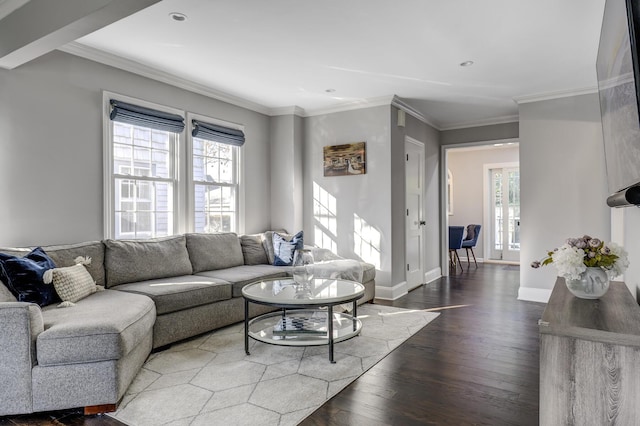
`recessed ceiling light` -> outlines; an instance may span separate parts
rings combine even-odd
[[[465,61],[459,64],[462,67],[468,67],[474,64],[474,62],[472,61]]]
[[[501,143],[496,143],[492,145],[496,147],[497,147],[505,145]]]
[[[182,22],[186,20],[187,18],[187,16],[185,14],[177,12],[173,12],[168,15],[175,21]]]
[[[328,88],[330,89],[326,89],[325,92],[330,93],[332,93],[336,91],[336,89]]]

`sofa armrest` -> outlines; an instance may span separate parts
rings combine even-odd
[[[0,383],[0,415],[17,414],[32,412],[32,380],[31,371],[36,362],[36,338],[44,329],[44,322],[40,307],[34,304],[21,302],[5,302],[0,304],[0,353]]]

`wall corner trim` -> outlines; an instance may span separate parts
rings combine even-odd
[[[426,283],[430,283],[442,277],[442,271],[440,266],[429,271],[425,272],[424,281]]]
[[[382,286],[376,286],[375,290],[376,292],[375,298],[385,300],[395,300],[403,296],[408,293],[407,286],[407,281],[402,282],[397,284],[392,287]]]

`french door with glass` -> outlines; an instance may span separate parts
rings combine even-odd
[[[493,168],[489,170],[490,176],[490,213],[491,217],[490,226],[490,259],[519,262],[520,257],[520,182],[519,167],[510,167],[508,168]]]

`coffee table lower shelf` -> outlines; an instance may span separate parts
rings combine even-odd
[[[329,310],[307,309],[298,309],[294,310],[286,310],[273,312],[261,315],[249,321],[248,326],[248,336],[255,340],[270,344],[289,346],[307,346],[330,345],[330,361],[333,361],[333,344],[347,340],[356,336],[361,332],[362,324],[358,318],[345,313],[333,313],[333,338],[329,339],[327,316]]]

